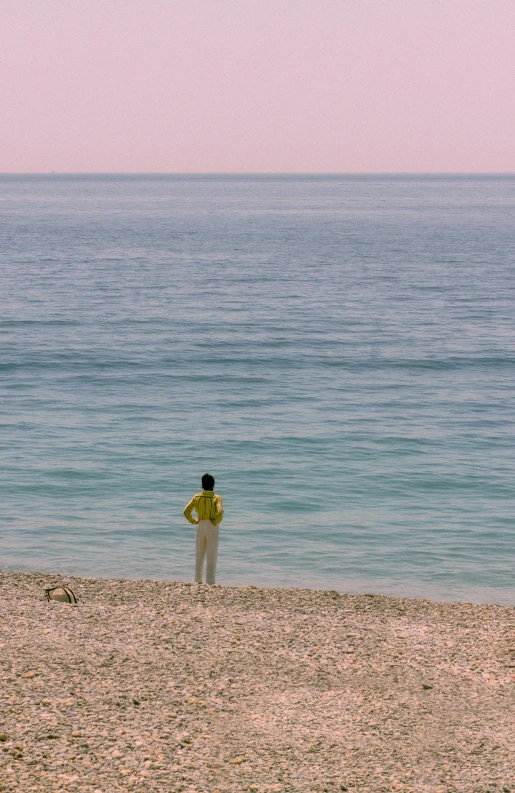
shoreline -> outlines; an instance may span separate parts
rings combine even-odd
[[[372,793],[387,791],[467,792],[515,790],[515,607],[439,601],[309,589],[214,586],[164,581],[73,577],[1,571],[0,576],[0,650],[4,684],[0,690],[0,790],[37,793],[184,791],[188,793],[266,793],[356,790]],[[45,602],[45,586],[69,585],[80,600],[77,606]]]
[[[279,582],[273,579],[255,580],[251,583],[239,580],[232,581],[226,577],[224,581],[215,585],[219,588],[230,589],[249,588],[247,589],[325,592],[335,592],[341,595],[356,597],[366,596],[383,597],[401,600],[456,604],[467,604],[481,606],[498,606],[508,608],[515,608],[515,588],[509,590],[479,586],[462,591],[458,590],[443,595],[437,587],[426,587],[424,591],[417,591],[416,587],[408,586],[396,591],[389,582],[354,579],[344,580],[341,585],[333,583],[325,585],[318,578],[309,580],[302,586],[287,580],[280,576]],[[162,578],[137,574],[122,577],[108,572],[86,575],[80,572],[68,573],[29,569],[0,568],[0,574],[31,575],[41,576],[57,581],[73,580],[80,581],[94,580],[99,581],[143,582],[169,584],[195,585],[192,575],[186,574],[184,578]],[[374,589],[374,583],[378,585],[378,589]],[[343,583],[349,588],[343,589]]]

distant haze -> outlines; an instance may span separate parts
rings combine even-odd
[[[3,0],[1,17],[0,78],[0,172],[478,172],[515,172],[515,0],[270,0],[18,0]]]

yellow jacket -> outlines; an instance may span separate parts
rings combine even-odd
[[[213,525],[218,526],[222,520],[224,512],[222,506],[222,500],[220,496],[216,494],[211,490],[205,490],[193,496],[193,497],[184,509],[184,514],[187,520],[193,524],[197,523],[191,514],[194,509],[197,514],[198,520],[210,520]]]

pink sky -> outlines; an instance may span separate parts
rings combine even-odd
[[[515,172],[515,0],[211,0],[3,0],[0,22],[0,172],[444,172]]]

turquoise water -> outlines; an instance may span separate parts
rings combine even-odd
[[[515,177],[345,176],[4,176],[0,177],[0,277],[2,297],[0,327],[0,568],[98,576],[192,580],[194,531],[181,514],[205,470],[213,473],[225,507],[217,579],[221,583],[307,587],[514,604],[515,456]]]

